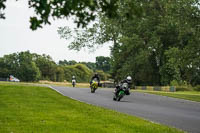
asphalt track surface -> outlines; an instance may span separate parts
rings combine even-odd
[[[99,89],[94,93],[90,93],[90,89],[88,88],[75,88],[55,86],[50,87],[65,96],[84,102],[95,105],[100,106],[121,112],[140,117],[154,122],[159,123],[173,127],[175,127],[188,132],[191,133],[200,133],[200,103],[191,101],[172,98],[164,96],[159,96],[157,95],[134,92],[129,96],[125,96],[120,102],[114,101],[112,100],[113,96],[113,90],[109,89]]]

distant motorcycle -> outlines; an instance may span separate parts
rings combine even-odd
[[[72,81],[72,85],[74,88],[76,84],[76,80],[74,78]]]
[[[95,92],[98,87],[98,83],[97,79],[93,79],[95,80],[92,80],[91,85],[90,83],[91,93],[95,93]]]
[[[118,87],[120,87],[117,95],[115,91],[114,93],[113,100],[116,101],[120,101],[126,94],[129,88],[128,87],[128,83],[123,83],[123,84]]]

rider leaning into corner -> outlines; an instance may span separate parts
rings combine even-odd
[[[98,86],[100,86],[100,79],[98,73],[95,73],[93,77],[91,78],[90,85],[91,85],[93,80],[96,78],[98,82]]]
[[[125,93],[126,95],[130,95],[130,91],[129,91],[132,83],[132,79],[131,76],[127,76],[127,78],[121,81],[120,82],[118,86],[117,84],[115,91],[114,90],[115,95],[118,95],[119,91],[120,91],[121,87],[123,84],[123,83],[127,83],[128,85],[128,89],[126,89]]]

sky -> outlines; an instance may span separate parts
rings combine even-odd
[[[67,47],[70,42],[60,38],[59,34],[57,32],[58,27],[62,27],[66,26],[75,27],[75,25],[72,20],[56,20],[52,21],[51,25],[44,25],[42,29],[41,28],[33,31],[29,28],[30,24],[29,19],[34,14],[33,9],[28,9],[28,0],[21,0],[16,2],[15,0],[7,0],[5,12],[6,19],[0,19],[0,57],[3,57],[5,55],[28,50],[32,53],[36,53],[41,55],[43,54],[50,55],[54,61],[58,62],[60,60],[71,60],[91,62],[95,62],[96,56],[110,56],[110,51],[109,47],[111,44],[104,45],[94,52],[90,52],[86,48],[78,52],[73,50],[69,50]]]

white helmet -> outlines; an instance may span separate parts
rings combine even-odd
[[[131,76],[127,76],[127,81],[129,82],[133,81],[132,80]]]

